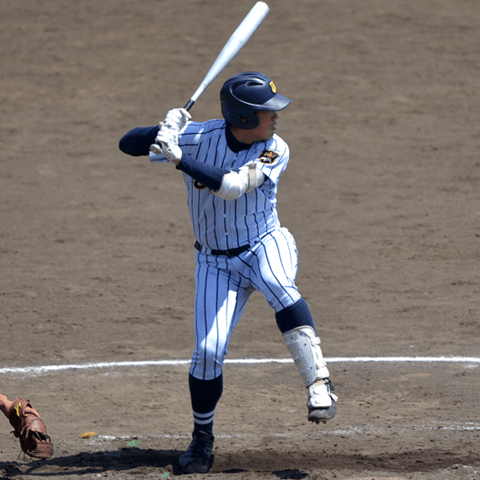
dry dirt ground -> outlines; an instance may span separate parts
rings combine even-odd
[[[292,160],[279,185],[279,217],[296,237],[300,253],[298,284],[313,311],[339,398],[338,416],[325,426],[306,423],[306,392],[292,363],[240,364],[235,359],[289,359],[271,312],[260,295],[254,296],[233,338],[225,373],[226,391],[217,410],[215,460],[209,478],[241,479],[302,478],[327,480],[414,479],[480,479],[479,335],[480,175],[480,3],[476,0],[269,0],[270,13],[252,39],[191,110],[195,119],[219,118],[219,87],[231,74],[259,69],[274,79],[280,92],[294,100],[281,114],[278,133],[290,144]],[[118,150],[118,139],[132,127],[160,122],[168,109],[185,105],[225,42],[255,2],[216,0],[1,0],[0,5],[0,124],[0,251],[1,351],[0,391],[12,398],[25,395],[40,410],[55,444],[55,457],[41,462],[18,458],[19,446],[6,419],[0,423],[0,476],[11,479],[52,478],[57,480],[165,478],[179,475],[176,459],[189,443],[192,421],[187,385],[187,363],[113,365],[117,362],[189,360],[193,346],[194,249],[181,175],[168,165],[150,165],[147,158],[128,157]],[[436,361],[353,361],[358,358],[425,357]],[[101,368],[83,368],[101,362],[112,364]],[[58,365],[62,370],[27,369]],[[84,440],[81,433],[92,431],[98,435]]]

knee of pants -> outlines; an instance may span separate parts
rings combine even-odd
[[[211,380],[221,375],[223,371],[223,365],[226,352],[218,352],[217,349],[205,347],[205,344],[196,349],[193,355],[190,368],[190,374],[196,378],[204,380]]]
[[[263,292],[269,306],[273,308],[276,313],[294,304],[302,298],[296,286],[294,285],[291,287],[283,287],[283,290],[275,292],[278,294],[273,294],[272,290],[266,292]]]

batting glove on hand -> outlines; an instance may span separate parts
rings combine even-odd
[[[155,142],[162,146],[162,150],[166,158],[170,161],[174,163],[178,163],[182,159],[183,153],[178,144],[178,129],[174,128],[170,128],[169,129],[167,125],[163,125],[157,135]]]
[[[168,127],[175,128],[180,131],[191,118],[191,116],[188,111],[183,108],[178,108],[169,111],[163,123]]]

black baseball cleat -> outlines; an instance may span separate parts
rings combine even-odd
[[[323,407],[317,408],[313,407],[309,407],[308,416],[308,420],[312,422],[319,423],[325,423],[329,420],[335,417],[337,410],[336,403],[334,401],[330,407]]]
[[[309,391],[310,397],[307,403],[308,411],[308,420],[317,423],[325,423],[329,420],[335,417],[337,410],[336,404],[338,397],[333,393],[334,387],[330,379],[328,377],[317,381],[309,387]]]
[[[212,453],[214,440],[214,436],[208,433],[199,430],[195,430],[192,435],[193,439],[190,445],[183,455],[180,456],[179,461],[179,465],[183,473],[206,473],[210,470],[213,458],[212,457]]]

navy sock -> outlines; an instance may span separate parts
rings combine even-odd
[[[217,404],[220,399],[223,392],[223,374],[212,380],[203,380],[195,378],[190,373],[189,378],[189,385],[192,407],[194,418],[194,429],[203,431],[213,435],[213,424],[215,409]]]
[[[302,298],[292,305],[280,311],[275,314],[277,325],[282,334],[297,327],[308,325],[311,326],[316,332],[314,321],[308,305],[305,300]]]

